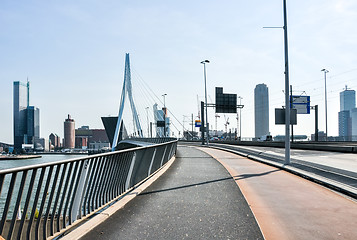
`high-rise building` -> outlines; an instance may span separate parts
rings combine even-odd
[[[258,138],[265,135],[269,135],[269,104],[268,87],[264,84],[257,84],[255,88],[254,92],[255,120],[255,137]]]
[[[28,139],[32,139],[32,142],[34,142],[36,138],[37,139],[40,138],[40,113],[39,108],[33,106],[29,106],[27,109],[27,135]]]
[[[351,122],[350,111],[347,110],[343,110],[338,113],[339,131],[339,137],[343,137],[344,139],[342,140],[349,140],[349,135],[350,137],[352,133]]]
[[[29,105],[29,82],[25,83],[27,84],[17,81],[15,81],[13,85],[13,108],[14,130],[14,148],[18,150],[21,149],[23,144],[34,144],[36,140],[40,137],[40,121],[39,108],[34,107]]]
[[[353,108],[353,110],[352,108],[350,112],[351,120],[351,129],[352,127],[351,131],[352,139],[350,140],[355,141],[357,141],[357,108]]]
[[[13,87],[13,108],[14,130],[14,148],[17,149],[21,149],[24,142],[25,141],[27,141],[27,136],[26,138],[27,130],[27,108],[29,105],[28,97],[29,89],[29,83],[25,84],[21,82],[17,81],[15,81]]]
[[[64,140],[63,147],[66,149],[71,149],[75,148],[75,123],[74,119],[71,119],[71,117],[68,113],[68,117],[69,118],[65,119],[64,126]]]
[[[346,85],[346,89],[344,91],[340,92],[340,111],[348,110],[349,111],[356,107],[355,94],[355,90],[348,89]]]
[[[357,110],[354,110],[356,106],[355,93],[355,91],[347,88],[347,85],[345,89],[345,90],[341,92],[340,93],[340,112],[338,113],[339,127],[339,137],[341,137],[343,141],[344,140],[352,140],[352,136],[354,135],[354,132],[357,132],[357,120],[352,118],[356,117],[355,113]],[[354,113],[353,115],[351,114]]]
[[[164,108],[161,110],[158,109],[158,105],[156,102],[153,106],[154,117],[156,125],[156,137],[169,137],[171,133],[170,126],[170,119],[167,115],[167,110],[168,109]]]

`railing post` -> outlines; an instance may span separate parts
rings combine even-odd
[[[85,214],[86,216],[85,212],[86,198],[90,187],[89,182],[89,181],[92,177],[92,175],[93,171],[91,171],[93,166],[93,158],[88,159],[89,163],[87,164],[89,165],[88,168],[84,185],[85,186],[83,189],[81,196],[80,204],[79,209],[79,218],[82,218],[82,212],[84,216]]]
[[[4,227],[6,220],[10,204],[10,203],[12,196],[14,188],[17,175],[17,172],[13,173],[12,172],[11,180],[8,193],[6,200],[6,201],[2,217],[0,224],[0,235],[4,234],[3,233]]]
[[[108,171],[105,184],[104,186],[103,193],[104,204],[110,201],[110,189],[113,182],[113,175],[116,173],[113,171],[115,160],[114,162],[115,155],[111,155],[109,158],[109,165],[108,170],[111,170],[109,171]]]
[[[56,222],[57,224],[57,231],[59,231],[60,212],[58,212],[56,213],[58,202],[59,201],[62,189],[63,183],[64,178],[66,173],[67,167],[68,164],[63,164],[63,168],[62,166],[61,168],[62,164],[58,165],[58,168],[62,169],[62,172],[59,184],[58,185],[57,191],[54,204],[53,207],[52,213],[52,217],[50,223],[50,234],[53,235],[54,233],[54,220],[56,216],[57,218]],[[57,213],[57,217],[56,215]]]
[[[131,186],[131,179],[135,163],[136,159],[136,152],[134,152],[131,162],[131,163],[127,177],[125,185],[125,189],[128,190]]]
[[[71,204],[70,211],[71,219],[71,223],[78,219],[77,218],[81,203],[80,202],[82,198],[82,193],[85,186],[84,186],[86,175],[87,177],[88,164],[88,160],[84,160],[77,163],[81,163],[81,166],[78,173],[77,174],[77,179],[74,191],[74,195],[73,200]]]
[[[167,145],[165,145],[165,147],[162,157],[160,165],[161,168],[163,165],[163,161],[166,153],[167,147]]]
[[[87,207],[85,207],[87,210],[87,214],[94,210],[93,205],[93,195],[95,190],[94,189],[96,185],[96,180],[99,176],[98,175],[99,164],[101,157],[97,157],[93,159],[94,163],[93,162],[93,167],[91,172],[91,176],[92,176],[88,185],[88,190],[84,202],[85,200],[85,205],[87,205]]]
[[[69,189],[66,202],[64,206],[64,213],[63,211],[64,218],[66,218],[66,214],[68,211],[68,224],[70,225],[72,222],[71,214],[69,206],[70,206],[70,202],[74,200],[72,198],[71,200],[72,193],[73,195],[73,187],[74,187],[77,174],[80,162],[76,162],[74,163],[75,167],[73,172],[72,172],[70,181],[71,181],[69,188]],[[65,222],[66,224],[66,221],[62,222],[64,223],[63,227],[65,228],[66,227]]]
[[[152,167],[155,157],[157,151],[156,147],[153,152],[151,161],[148,172],[148,176],[150,176],[152,168]]]
[[[56,172],[53,180],[51,193],[47,204],[47,208],[44,219],[43,228],[43,234],[45,240],[47,236],[47,219],[48,219],[51,206],[54,195],[56,192],[56,190],[58,178],[60,171],[61,165],[57,165]],[[52,215],[51,220],[55,217],[53,216]]]
[[[101,159],[100,163],[99,161],[100,167],[100,171],[98,172],[99,178],[97,178],[96,184],[95,186],[93,199],[94,209],[96,209],[100,207],[99,205],[100,199],[99,201],[101,187],[103,180],[104,172],[106,168],[107,162],[106,156],[102,156]]]
[[[110,198],[113,199],[117,196],[117,188],[120,176],[119,175],[120,171],[118,170],[120,169],[119,166],[120,165],[119,158],[119,154],[115,154],[117,155],[114,155],[113,160],[114,161],[113,172],[114,172],[113,179],[112,181],[110,190],[111,192]]]
[[[18,213],[21,200],[24,189],[25,182],[27,177],[28,170],[25,170],[23,173],[19,190],[16,202],[14,209],[14,210],[10,227],[8,234],[7,239],[11,239],[13,232],[16,220],[17,213]]]
[[[45,204],[48,192],[48,190],[50,183],[53,171],[53,165],[51,165],[48,172],[47,179],[43,193],[41,204],[40,203],[40,208],[36,224],[35,233],[35,238],[38,239],[39,239],[39,230],[42,218],[43,212],[43,211]],[[46,233],[46,229],[43,229],[44,233],[43,231],[44,236]]]
[[[60,221],[62,209],[65,202],[65,198],[67,194],[68,187],[72,171],[73,165],[74,163],[72,162],[68,164],[66,164],[66,168],[63,169],[64,172],[65,170],[66,177],[65,184],[62,191],[62,196],[58,210],[57,232],[61,230]],[[65,212],[63,213],[62,222],[62,228],[65,228],[65,218],[66,220]],[[66,170],[67,166],[69,166],[68,169],[69,170]]]
[[[21,239],[22,233],[23,228],[27,212],[30,201],[30,200],[32,193],[37,172],[37,168],[36,168],[32,170],[32,173],[31,178],[27,192],[27,195],[24,208],[23,211],[23,215],[21,219],[20,224],[18,231],[18,235],[17,238],[20,239]]]
[[[27,239],[31,239],[31,230],[33,222],[37,208],[38,199],[41,191],[43,181],[46,169],[46,167],[42,167],[41,171],[40,178],[37,185],[37,189],[31,213],[30,219],[28,223],[27,231],[27,235],[26,237]]]
[[[66,227],[66,196],[68,196],[67,198],[69,198],[71,193],[70,192],[68,188],[68,187],[70,183],[71,177],[73,170],[74,162],[71,162],[69,165],[67,172],[67,174],[64,188],[63,189],[61,201],[60,206],[58,212],[60,218],[61,211],[63,211],[62,215],[62,228],[64,228]]]

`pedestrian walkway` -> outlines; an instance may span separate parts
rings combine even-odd
[[[179,146],[177,152],[176,159],[172,166],[157,180],[148,188],[101,224],[85,235],[82,239],[191,239],[264,239],[250,208],[237,185],[231,176],[222,165],[209,155],[193,147]]]
[[[274,167],[269,166],[231,153],[215,149],[207,148],[201,148],[223,164],[229,171],[236,181],[250,206],[266,239],[320,240],[321,239],[357,239],[357,204],[355,200],[348,198],[322,186]]]

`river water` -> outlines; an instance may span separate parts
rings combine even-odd
[[[0,160],[0,170],[12,168],[39,164],[64,160],[76,158],[81,157],[85,157],[88,155],[75,155],[55,154],[45,154],[40,158],[29,159],[17,160]]]

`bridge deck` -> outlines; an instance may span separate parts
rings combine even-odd
[[[210,148],[203,148],[203,150],[218,159],[229,171],[236,181],[252,209],[266,239],[357,239],[357,205],[355,200],[346,197],[305,179],[294,175],[280,169],[247,159],[238,155]]]
[[[168,171],[148,188],[107,220],[86,235],[81,239],[210,239],[214,238],[223,239],[263,239],[262,234],[248,204],[233,179],[223,166],[207,154],[195,148],[180,146],[177,152],[176,160]]]

